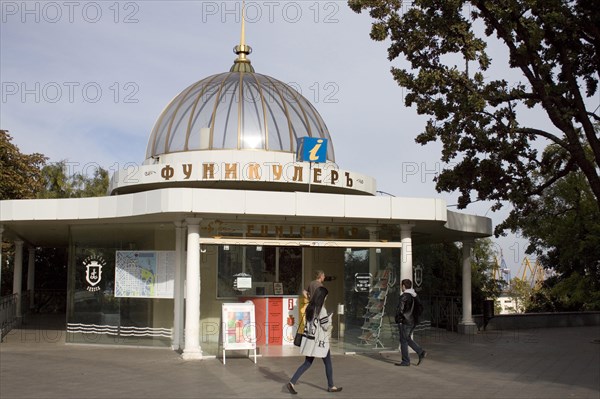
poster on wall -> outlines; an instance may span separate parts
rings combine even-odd
[[[222,330],[223,352],[223,363],[226,364],[226,350],[253,350],[254,354],[254,363],[256,363],[256,334],[255,311],[254,304],[250,300],[243,303],[222,303]]]
[[[278,297],[268,298],[267,313],[267,323],[264,330],[268,333],[268,341],[267,341],[269,345],[281,345],[284,337],[283,334],[283,326],[286,326],[282,322],[283,307],[282,298]]]
[[[283,328],[282,335],[282,346],[293,346],[294,337],[299,326],[300,321],[299,318],[298,297],[283,297],[282,300],[282,324]]]
[[[175,255],[175,251],[116,251],[115,274],[115,297],[150,298],[174,298]]]

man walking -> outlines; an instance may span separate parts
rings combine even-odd
[[[408,351],[408,345],[418,354],[418,362],[418,366],[426,356],[426,351],[421,348],[412,338],[412,334],[418,321],[418,317],[421,313],[415,312],[415,309],[420,309],[421,305],[416,293],[412,287],[412,282],[408,279],[404,279],[401,283],[402,292],[396,313],[396,320],[399,330],[402,359],[402,363],[395,363],[396,366],[410,366],[410,359]]]
[[[315,270],[314,275],[314,280],[309,283],[309,285],[305,291],[304,289],[304,295],[309,301],[316,290],[316,289],[323,286],[323,282],[325,279],[325,274],[323,270]]]

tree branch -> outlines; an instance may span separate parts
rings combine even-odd
[[[567,163],[564,168],[553,175],[550,179],[546,181],[535,189],[528,193],[528,195],[541,195],[545,189],[553,185],[557,181],[568,174],[573,171],[573,166],[574,168],[575,163],[572,158],[567,161]]]
[[[527,128],[519,128],[515,129],[515,133],[532,134],[546,138],[550,140],[564,148],[568,150],[568,143],[556,136],[543,130],[532,128]]]

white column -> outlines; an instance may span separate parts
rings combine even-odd
[[[22,316],[21,302],[22,294],[22,274],[23,252],[23,246],[24,242],[20,240],[17,240],[14,242],[15,246],[14,271],[13,278],[13,294],[17,294],[16,315],[18,318]]]
[[[200,255],[199,232],[200,228],[199,224],[201,219],[186,219],[187,225],[187,264],[186,268],[185,331],[185,343],[182,358],[187,360],[194,359],[202,359],[202,354],[199,342],[200,324]]]
[[[1,224],[0,226],[0,298],[2,295],[1,289],[2,285],[1,283],[2,265],[2,246],[3,240],[2,242],[2,237],[4,230],[4,228]]]
[[[472,271],[471,264],[471,253],[473,245],[473,241],[463,241],[462,252],[462,319],[459,323],[458,328],[458,332],[464,334],[475,334],[477,329],[476,325],[473,320],[472,313],[472,298],[471,275]]]
[[[400,224],[400,235],[402,247],[401,248],[400,273],[400,282],[398,283],[398,287],[401,287],[401,281],[405,279],[409,279],[412,283],[413,279],[413,269],[412,254],[413,250],[412,245],[412,228],[416,225],[412,224]],[[413,349],[409,347],[409,353],[414,353]],[[402,349],[401,348],[399,343],[398,350]]]
[[[28,268],[27,289],[29,292],[30,297],[29,304],[29,309],[33,309],[35,305],[34,300],[34,295],[35,273],[35,247],[29,245],[28,250]]]
[[[184,312],[185,272],[185,237],[184,232],[185,228],[183,222],[176,222],[175,239],[175,270],[174,293],[174,327],[172,348],[177,351],[183,347],[184,338],[183,334],[184,330]]]
[[[412,224],[402,224],[400,226],[401,232],[400,232],[402,248],[401,249],[401,260],[400,264],[401,268],[400,273],[401,273],[400,278],[401,280],[408,279],[413,281],[413,269],[412,254],[413,250],[412,245],[412,228],[416,225]]]
[[[377,256],[377,248],[369,248],[369,271],[374,278],[376,277],[378,269]],[[378,241],[379,237],[377,236],[379,231],[377,227],[367,227],[367,231],[369,232],[369,241],[373,242]]]

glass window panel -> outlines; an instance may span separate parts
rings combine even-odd
[[[307,101],[304,101],[305,106],[305,110],[310,123],[313,134],[313,137],[320,137],[328,139],[327,158],[328,160],[335,161],[335,157],[333,147],[333,141],[332,141],[328,130],[325,123],[317,111],[311,103]]]
[[[193,105],[193,99],[188,96],[186,96],[173,119],[173,123],[171,126],[171,132],[169,137],[168,150],[170,152],[182,151],[184,149],[185,141],[187,134],[187,119],[185,116],[190,113]]]
[[[191,131],[188,143],[188,150],[207,149],[210,145],[210,136],[206,140],[206,145],[204,145],[203,137],[201,135],[202,129],[210,129],[215,101],[222,79],[218,77],[202,87],[204,90],[199,90],[193,95],[196,106],[190,127]],[[189,115],[187,117],[188,121],[189,121]]]
[[[308,126],[306,123],[304,115],[302,111],[301,104],[296,98],[295,96],[299,96],[299,94],[289,86],[284,86],[281,84],[285,91],[284,97],[290,99],[287,104],[288,115],[290,119],[292,124],[293,138],[293,148],[295,151],[297,139],[300,137],[310,136]]]
[[[265,134],[264,129],[263,105],[258,87],[252,76],[247,73],[244,77],[244,84],[242,88],[242,110],[241,114],[242,118],[242,135],[241,139],[242,148],[251,149],[264,149],[265,144],[264,141]]]
[[[115,297],[115,274],[116,252],[120,250],[135,248],[140,250],[153,248],[155,234],[159,234],[163,240],[173,233],[156,226],[143,224],[117,227],[113,226],[74,226],[72,230],[71,247],[69,253],[67,320],[67,342],[156,346],[167,347],[171,345],[171,332],[173,325],[173,299]],[[96,285],[92,287],[88,279],[98,276]]]
[[[213,143],[214,148],[236,149],[238,145],[238,110],[239,94],[238,90],[239,84],[239,79],[233,78],[229,78],[225,83],[221,91],[215,115]]]
[[[217,294],[219,298],[273,295],[274,291],[273,283],[280,281],[283,285],[283,295],[296,295],[301,291],[302,277],[302,249],[294,247],[252,246],[219,246],[218,257]],[[245,273],[252,275],[252,288],[244,291],[238,291],[233,288],[234,274]]]
[[[234,274],[242,273],[243,263],[243,247],[239,246],[218,246],[218,262],[217,285],[217,297],[231,297],[240,296],[241,293],[233,289]]]
[[[281,92],[277,90],[275,85],[271,82],[263,78],[263,83],[262,87],[265,100],[265,104],[267,108],[267,121],[269,128],[269,150],[277,150],[290,151],[294,148],[290,144],[290,131],[286,114],[286,109],[283,104]]]
[[[301,291],[302,281],[302,249],[293,247],[279,247],[279,281],[283,283],[283,289],[284,295],[296,295]]]
[[[344,319],[345,323],[344,344],[353,350],[360,351],[371,350],[376,344],[380,346],[398,346],[397,328],[393,322],[399,296],[400,248],[351,248],[345,252],[344,263]],[[370,273],[372,277],[369,288],[366,292],[357,288],[357,275],[367,275]]]
[[[168,152],[165,146],[165,142],[169,124],[175,110],[175,107],[171,105],[161,115],[157,124],[156,129],[157,133],[154,137],[153,143],[149,143],[150,151],[154,148],[153,154],[156,155],[162,154]],[[178,96],[174,101],[178,101],[180,96]]]

